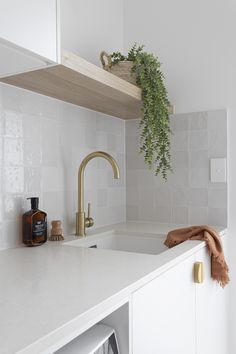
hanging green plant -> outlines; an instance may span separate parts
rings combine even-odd
[[[168,172],[171,171],[170,152],[170,136],[171,132],[170,128],[169,111],[170,104],[168,99],[167,92],[164,82],[164,77],[161,68],[161,64],[156,56],[143,50],[144,46],[139,46],[135,43],[126,56],[125,56],[119,52],[113,52],[110,57],[110,67],[115,66],[121,62],[132,62],[131,71],[136,80],[136,84],[142,89],[142,116],[140,122],[141,133],[140,136],[140,152],[144,154],[144,158],[146,163],[150,168],[154,168],[156,175],[161,174],[166,181]]]

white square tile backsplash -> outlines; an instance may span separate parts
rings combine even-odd
[[[198,224],[208,223],[214,225],[226,225],[227,221],[227,183],[211,183],[209,177],[210,158],[227,157],[227,114],[226,110],[218,110],[216,111],[171,115],[171,128],[173,133],[171,147],[172,164],[174,173],[169,175],[167,182],[162,181],[160,177],[155,177],[153,171],[149,171],[143,163],[143,157],[139,155],[138,151],[139,141],[138,120],[126,121],[126,151],[127,157],[126,161],[127,197],[127,220],[143,220],[180,223],[185,224]],[[134,187],[139,180],[138,188]]]
[[[111,154],[118,162],[121,172],[121,180],[114,180],[109,164],[101,159],[90,161],[85,172],[85,203],[91,202],[96,227],[131,220],[137,220],[196,224],[200,223],[219,224],[225,225],[227,217],[227,183],[211,183],[209,179],[209,158],[227,157],[227,114],[225,110],[175,115],[171,117],[172,139],[171,151],[174,171],[165,182],[150,171],[144,163],[143,157],[139,153],[139,137],[138,120],[125,121],[81,108],[23,90],[5,85],[0,85],[0,242],[0,248],[13,247],[21,243],[21,214],[30,208],[26,198],[32,196],[40,196],[40,208],[47,212],[49,221],[55,219],[62,219],[64,233],[73,233],[75,229],[75,213],[77,209],[77,178],[79,164],[86,155],[95,150],[104,150]]]
[[[2,180],[0,193],[0,248],[11,247],[21,244],[21,216],[24,211],[28,210],[30,205],[26,198],[30,196],[40,196],[40,208],[47,212],[49,222],[53,219],[62,219],[64,233],[73,233],[75,229],[75,215],[77,208],[77,180],[79,164],[86,155],[95,150],[104,150],[111,154],[117,161],[121,170],[121,180],[113,181],[112,171],[108,163],[99,159],[90,162],[86,168],[85,177],[85,203],[90,202],[96,227],[109,224],[125,221],[125,204],[126,200],[125,181],[125,121],[107,116],[26,91],[5,85],[0,85],[0,156],[1,172],[0,176]]]

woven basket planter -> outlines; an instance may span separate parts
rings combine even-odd
[[[104,70],[105,70],[119,77],[124,80],[129,82],[132,84],[136,85],[136,77],[134,73],[133,74],[131,70],[134,62],[130,61],[120,61],[119,63],[112,65],[111,60],[111,56],[109,55],[104,51],[102,51],[100,55],[100,59]]]

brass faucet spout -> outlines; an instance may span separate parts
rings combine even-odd
[[[119,167],[113,157],[107,153],[102,151],[96,151],[86,156],[81,163],[79,168],[78,175],[78,211],[76,215],[76,235],[81,236],[85,236],[86,232],[85,233],[86,227],[87,227],[93,226],[93,222],[92,218],[88,218],[91,220],[89,220],[85,217],[84,204],[84,174],[85,168],[88,162],[92,159],[97,157],[101,157],[107,160],[111,165],[113,170],[114,176],[115,179],[119,179],[120,175]]]

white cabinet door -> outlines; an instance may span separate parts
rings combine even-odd
[[[229,352],[227,346],[227,304],[226,300],[227,288],[223,289],[219,286],[217,282],[211,279],[210,270],[210,258],[207,252],[206,248],[205,248],[196,253],[196,261],[203,262],[205,275],[203,284],[196,284],[196,332],[197,354],[207,354],[211,353],[218,354],[228,354]]]
[[[31,51],[43,57],[55,62],[57,61],[57,0],[0,0],[0,39],[3,39],[23,48]]]
[[[195,354],[195,285],[193,281],[193,268],[195,256],[193,255],[137,291],[133,294],[132,303],[132,324],[133,354]],[[210,351],[208,354],[214,352]]]

